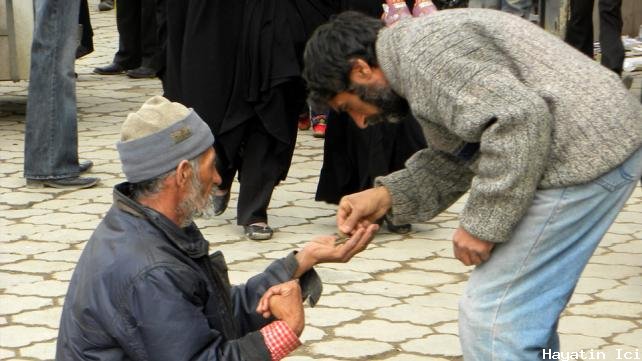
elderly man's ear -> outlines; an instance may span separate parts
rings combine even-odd
[[[180,188],[184,188],[189,186],[191,177],[194,170],[191,165],[189,161],[183,159],[178,165],[176,169],[176,173],[175,177],[176,181],[176,185]]]

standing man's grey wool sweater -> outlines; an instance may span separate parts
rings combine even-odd
[[[626,90],[615,74],[536,26],[514,16],[496,10],[445,10],[432,16],[401,22],[380,32],[376,45],[379,64],[392,88],[409,102],[412,111],[424,130],[430,147],[416,154],[408,161],[406,169],[376,180],[391,190],[393,222],[400,224],[430,219],[446,208],[470,188],[470,194],[461,217],[461,225],[476,238],[494,242],[505,242],[530,205],[537,188],[565,187],[591,181],[617,166],[642,145],[642,107]],[[469,149],[475,150],[478,142],[479,150],[468,158]]]

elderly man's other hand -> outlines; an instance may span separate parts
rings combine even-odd
[[[474,265],[478,265],[484,262],[490,258],[492,250],[495,244],[494,243],[478,239],[469,233],[460,226],[455,232],[453,238],[454,256],[467,266]]]
[[[293,277],[297,278],[317,264],[322,263],[336,262],[343,263],[347,262],[356,254],[364,250],[373,238],[379,227],[377,224],[372,224],[366,227],[359,227],[350,238],[342,242],[335,236],[320,236],[316,237],[306,244],[302,250],[295,256],[299,264],[299,266]]]
[[[357,193],[345,196],[341,199],[337,213],[337,224],[338,228],[342,233],[350,235],[354,233],[360,227],[366,227],[385,215],[391,207],[392,199],[388,190],[384,187],[380,186]]]
[[[256,311],[266,318],[272,316],[287,323],[293,332],[300,337],[304,327],[304,314],[301,289],[297,280],[292,280],[287,282],[276,285],[268,289],[260,299]]]

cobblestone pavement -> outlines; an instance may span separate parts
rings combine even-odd
[[[162,93],[158,80],[133,80],[123,76],[99,76],[91,73],[93,67],[110,63],[117,40],[114,12],[92,13],[97,51],[77,62],[80,156],[96,163],[90,174],[103,178],[97,188],[77,191],[27,189],[22,174],[23,158],[24,109],[26,83],[0,82],[0,228],[0,359],[23,360],[53,359],[61,306],[72,271],[86,241],[111,204],[111,187],[123,179],[115,147],[120,125],[127,113],[138,108],[149,96]],[[348,264],[318,267],[325,282],[324,295],[316,309],[306,308],[306,328],[303,335],[304,344],[288,361],[325,360],[375,360],[404,361],[461,359],[457,333],[457,302],[470,270],[452,258],[450,237],[458,224],[457,214],[464,204],[460,201],[436,219],[414,227],[414,232],[404,236],[381,232],[370,247]],[[607,353],[607,360],[617,360],[617,354],[642,358],[642,190],[639,186],[592,258],[559,325],[563,351],[599,350]],[[335,207],[313,201],[322,158],[322,142],[306,131],[300,133],[289,178],[276,189],[269,212],[271,224],[279,229],[271,241],[255,242],[244,239],[240,227],[235,225],[235,198],[231,202],[231,208],[220,217],[197,220],[213,249],[222,249],[230,263],[232,281],[239,283],[315,235],[333,233]]]

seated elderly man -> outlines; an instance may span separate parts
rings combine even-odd
[[[207,208],[211,187],[221,181],[215,167],[214,138],[208,127],[195,112],[161,97],[154,97],[146,102],[138,112],[129,115],[123,126],[118,149],[127,181],[114,188],[114,204],[87,243],[72,277],[64,305],[57,346],[56,360],[279,360],[297,347],[304,323],[302,300],[309,294],[312,305],[318,299],[321,284],[312,267],[319,262],[344,262],[366,247],[378,227],[363,228],[344,244],[335,244],[335,237],[319,237],[305,245],[301,251],[274,262],[262,273],[250,279],[243,286],[230,286],[225,262],[220,251],[208,256],[208,244],[192,220],[194,215]]]

